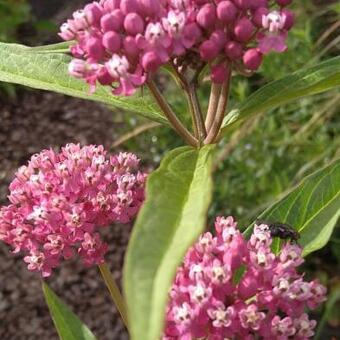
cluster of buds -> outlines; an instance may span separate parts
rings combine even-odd
[[[60,35],[65,40],[75,40],[75,44],[70,48],[74,57],[69,67],[70,75],[87,80],[94,92],[97,83],[112,86],[114,94],[128,96],[145,83],[150,75],[155,73],[162,65],[170,63],[179,67],[177,59],[193,65],[209,64],[211,71],[211,80],[216,83],[222,83],[227,76],[231,64],[237,71],[256,71],[262,63],[263,55],[271,51],[282,52],[287,48],[285,41],[289,30],[294,22],[293,14],[285,8],[292,0],[143,0],[101,0],[87,5],[73,14],[73,18],[62,25]]]
[[[0,239],[13,247],[15,253],[22,252],[26,255],[23,260],[28,264],[28,270],[41,272],[42,276],[49,276],[62,259],[69,259],[77,252],[83,260],[85,264],[89,265],[102,263],[108,246],[101,240],[98,230],[114,222],[127,223],[136,215],[144,199],[145,174],[138,170],[139,160],[134,154],[122,153],[109,157],[102,146],[87,146],[83,147],[73,144],[67,144],[58,154],[52,150],[45,150],[38,154],[32,156],[27,166],[22,166],[17,172],[15,178],[10,185],[9,199],[11,204],[0,209]]]
[[[305,312],[306,308],[314,309],[325,300],[326,289],[317,281],[306,282],[296,269],[303,261],[300,246],[286,242],[278,256],[271,251],[272,238],[267,225],[256,225],[249,241],[244,239],[232,217],[217,217],[215,225],[216,233],[215,237],[209,232],[202,235],[199,240],[188,252],[182,265],[177,272],[175,280],[170,292],[170,299],[167,309],[166,326],[163,339],[168,340],[180,339],[185,340],[200,338],[212,340],[231,339],[255,339],[280,340],[291,339],[304,340],[313,336],[316,321],[310,320]]]

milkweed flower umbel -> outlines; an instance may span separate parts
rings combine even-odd
[[[303,262],[301,246],[287,242],[283,247],[280,254],[276,255],[271,250],[272,238],[267,225],[256,225],[249,241],[245,240],[232,217],[218,217],[215,223],[216,237],[209,232],[202,235],[197,242],[187,253],[183,263],[177,271],[176,277],[169,294],[166,318],[166,325],[162,340],[186,340],[200,338],[212,340],[233,339],[304,340],[313,336],[316,321],[308,319],[306,308],[314,309],[325,301],[326,289],[317,281],[306,282],[303,278],[303,274],[298,274],[297,267]]]
[[[287,49],[286,42],[287,34],[294,22],[294,16],[286,7],[292,1],[270,0],[103,0],[92,2],[74,13],[72,18],[62,25],[59,34],[64,40],[76,40],[71,49],[74,58],[69,67],[70,74],[76,77],[85,79],[94,92],[97,83],[110,86],[114,94],[127,96],[133,94],[137,88],[145,84],[149,76],[153,74],[163,65],[169,63],[181,69],[189,67],[194,69],[205,64],[209,64],[211,71],[215,66],[228,64],[233,65],[235,70],[257,70],[261,64],[264,55],[270,52],[283,52]],[[212,76],[212,81],[221,82],[221,77]]]
[[[103,262],[107,247],[100,237],[99,230],[114,222],[127,223],[136,215],[144,199],[144,185],[146,175],[138,170],[139,160],[134,154],[126,153],[121,153],[117,155],[108,155],[103,146],[81,146],[74,144],[68,144],[58,153],[51,150],[46,150],[32,156],[28,164],[19,168],[14,179],[10,185],[9,205],[0,208],[0,239],[13,247],[14,253],[25,253],[24,261],[28,264],[28,270],[41,272],[42,276],[49,276],[62,259],[68,259],[78,253],[86,265],[99,264]]]

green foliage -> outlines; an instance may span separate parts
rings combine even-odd
[[[328,241],[340,215],[340,158],[328,166],[305,178],[298,186],[282,199],[274,204],[259,216],[259,219],[287,223],[293,226],[300,234],[299,244],[303,246],[303,251],[305,256],[312,252],[322,248]],[[245,233],[247,236],[251,232],[252,226],[250,226]],[[276,242],[276,249],[279,250],[280,242]]]
[[[204,228],[206,221],[206,215],[211,198],[212,185],[211,172],[211,160],[212,146],[208,146],[198,150],[187,147],[181,147],[170,152],[164,159],[159,168],[149,176],[146,191],[146,200],[136,222],[126,256],[124,272],[124,289],[128,307],[130,331],[133,340],[153,340],[159,338],[162,328],[168,292],[177,268],[189,246],[195,241]]]
[[[340,57],[336,57],[320,64],[298,71],[279,80],[270,83],[262,87],[248,98],[237,108],[228,113],[224,120],[223,126],[225,134],[230,129],[230,125],[241,122],[255,114],[267,111],[290,101],[295,100],[308,95],[311,95],[326,91],[340,85]]]
[[[30,7],[26,0],[0,0],[0,41],[6,42],[16,40],[17,30],[20,25],[24,23],[29,19],[30,15]],[[15,98],[16,94],[14,86],[10,84],[0,83],[0,94],[3,93],[11,98]]]
[[[61,301],[58,297],[49,287],[46,283],[43,283],[43,290],[45,297],[47,303],[55,326],[58,332],[58,334],[61,340],[95,340],[96,338],[86,325],[82,323],[80,319],[70,310],[68,306]]]
[[[162,123],[167,124],[168,123],[155,105],[146,94],[130,97],[119,97],[113,96],[108,87],[98,86],[96,92],[90,95],[88,86],[81,80],[70,77],[67,70],[71,57],[54,51],[47,51],[43,49],[31,48],[21,45],[0,43],[0,81],[25,85],[34,88],[52,91],[72,96],[101,102],[116,107],[137,112],[150,119]]]
[[[30,7],[26,0],[0,0],[0,41],[6,42],[11,41],[16,38],[16,31],[19,25],[27,21],[29,17],[30,13]]]

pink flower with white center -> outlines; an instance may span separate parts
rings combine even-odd
[[[212,321],[212,325],[217,328],[228,327],[232,324],[232,320],[235,316],[236,313],[233,307],[230,307],[226,308],[224,304],[220,302],[218,302],[214,307],[207,310],[208,315]]]
[[[198,282],[197,285],[191,286],[188,287],[189,292],[191,300],[191,302],[195,304],[202,305],[206,303],[211,296],[212,292],[212,290],[210,287],[206,287],[204,283],[202,282]]]
[[[282,295],[286,294],[289,290],[290,286],[290,278],[289,274],[284,274],[286,275],[280,276],[278,275],[274,276],[272,283],[273,287],[273,293],[276,295]]]
[[[196,246],[197,251],[201,253],[208,252],[210,252],[212,248],[213,249],[215,245],[215,241],[211,233],[207,233],[203,235],[202,235],[199,240]]]
[[[169,11],[167,17],[168,18],[163,19],[163,25],[165,29],[172,37],[177,38],[180,36],[184,28],[186,19],[185,13],[183,12],[176,13],[175,11]]]
[[[286,17],[284,13],[281,13],[277,11],[273,11],[266,14],[265,13],[262,17],[262,24],[263,28],[267,29],[271,33],[277,33],[284,28],[285,24]]]
[[[292,318],[288,317],[286,317],[282,319],[278,316],[276,316],[272,319],[271,324],[271,329],[272,333],[276,335],[278,338],[278,340],[283,340],[287,339],[295,334],[296,331],[293,322]]]
[[[288,297],[292,300],[302,301],[306,301],[313,297],[313,295],[311,291],[311,287],[310,283],[303,281],[302,278],[299,279],[292,282],[288,291]]]
[[[312,281],[310,284],[310,290],[312,294],[311,300],[310,298],[308,301],[308,307],[312,309],[314,309],[322,303],[326,301],[327,299],[326,297],[327,289],[316,280],[317,281]]]
[[[297,267],[297,266],[301,265],[304,261],[302,257],[302,250],[298,245],[294,244],[286,243],[283,247],[280,254],[280,261],[282,265],[283,268]]]
[[[268,248],[262,247],[255,252],[251,252],[250,254],[250,258],[254,266],[255,266],[260,270],[266,269],[267,270],[272,267],[273,263],[275,259],[275,255],[271,252],[270,252]]]
[[[116,54],[114,54],[109,61],[108,61],[106,65],[108,70],[112,77],[116,79],[123,78],[128,78],[129,74],[129,68],[130,66],[128,61],[126,57],[124,56],[120,56]]]
[[[174,307],[173,311],[174,317],[174,321],[178,323],[183,326],[190,324],[191,317],[192,313],[192,309],[188,303],[184,302],[182,305]]]
[[[181,10],[181,11],[186,9],[189,8],[190,4],[190,0],[169,0],[170,4],[174,9]]]
[[[267,248],[271,246],[272,240],[270,233],[267,226],[263,224],[258,226],[255,223],[254,230],[249,243],[252,248],[257,249],[263,247]]]
[[[223,265],[223,263],[217,259],[216,258],[213,262],[211,269],[211,271],[209,274],[211,278],[212,283],[217,284],[224,284],[231,278],[230,273],[230,271],[227,266]]]
[[[260,329],[261,323],[265,318],[266,317],[265,313],[259,311],[257,306],[254,304],[250,304],[250,305],[240,311],[239,314],[240,321],[243,328],[250,329],[257,331]]]
[[[314,334],[313,328],[314,329],[316,325],[316,321],[314,320],[309,320],[308,315],[304,313],[298,318],[294,320],[294,325],[296,329],[296,334],[297,338],[307,339],[313,336]]]
[[[169,299],[166,318],[166,325],[162,339],[195,339],[200,338],[218,340],[230,338],[252,340],[254,333],[261,338],[268,339],[286,340],[294,335],[298,339],[308,339],[315,324],[307,319],[304,315],[306,308],[314,308],[325,300],[326,289],[316,281],[309,283],[303,280],[303,274],[297,273],[295,265],[284,269],[279,255],[274,255],[270,250],[271,234],[266,235],[270,240],[266,240],[267,248],[259,243],[259,248],[254,248],[254,238],[248,241],[244,239],[243,235],[236,229],[236,223],[231,217],[225,218],[218,217],[215,224],[216,236],[208,232],[201,235],[198,241],[188,251],[182,264],[178,269],[174,283],[169,293]],[[268,232],[268,226],[260,225],[252,232],[257,235]],[[226,230],[235,229],[235,234],[232,238],[226,237]],[[301,258],[301,249],[296,245],[295,253]],[[282,250],[292,249],[288,243]],[[299,259],[294,257],[294,261],[298,263]]]
[[[125,56],[121,56],[114,54],[110,60],[106,63],[106,67],[109,73],[115,80],[119,81],[119,86],[112,93],[119,94],[123,94],[127,96],[131,95],[135,92],[136,88],[144,83],[146,79],[142,74],[142,72],[134,74],[129,73],[129,69],[130,65],[126,57]]]
[[[190,268],[189,275],[190,279],[194,280],[195,279],[202,279],[204,275],[204,269],[202,265],[200,264],[193,264]]]
[[[10,193],[9,198],[12,203],[0,209],[0,239],[13,247],[13,252],[21,252],[25,254],[24,261],[28,263],[28,269],[32,271],[40,271],[43,276],[49,276],[52,270],[64,259],[69,259],[78,253],[86,264],[98,264],[104,262],[104,256],[107,250],[107,245],[102,241],[98,232],[101,227],[107,226],[115,222],[124,223],[129,222],[136,214],[144,199],[144,192],[145,174],[138,171],[138,159],[135,155],[123,153],[109,157],[102,146],[82,146],[68,143],[59,153],[52,150],[45,150],[38,154],[33,156],[26,166],[19,169],[16,177],[10,185]],[[129,198],[124,202],[120,198],[124,196]],[[18,192],[19,185],[21,189],[19,196]]]
[[[286,16],[284,12],[273,11],[262,15],[262,26],[267,32],[260,32],[258,36],[259,45],[259,49],[262,53],[266,54],[273,50],[279,53],[284,52],[287,48],[286,42],[287,36],[287,31],[285,30]]]
[[[175,56],[183,54],[185,51],[185,49],[192,45],[192,40],[187,38],[182,34],[184,29],[186,20],[186,16],[184,12],[177,13],[174,11],[169,11],[167,17],[162,19],[162,23],[165,30],[169,35],[172,39],[173,52]]]

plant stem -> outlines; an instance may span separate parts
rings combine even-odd
[[[216,113],[215,118],[212,123],[211,129],[208,131],[208,135],[205,140],[203,144],[211,144],[215,142],[220,130],[223,120],[228,101],[231,77],[231,66],[229,66],[227,78],[225,82],[223,83]]]
[[[173,127],[178,134],[190,145],[195,147],[198,145],[198,141],[187,129],[181,122],[177,117],[170,106],[161,93],[153,80],[150,79],[146,82],[150,90],[162,111]]]
[[[219,98],[221,91],[221,85],[219,84],[212,83],[211,87],[211,91],[210,95],[209,102],[206,119],[205,123],[206,129],[209,132],[214,121],[218,104]]]
[[[110,293],[112,299],[122,319],[122,320],[128,330],[128,322],[127,313],[126,309],[125,302],[119,289],[113,277],[107,264],[105,263],[98,265],[99,268],[102,276],[107,287]]]
[[[195,84],[190,84],[192,85],[188,85],[186,90],[188,94],[189,104],[190,108],[191,108],[193,120],[197,130],[199,143],[202,144],[202,143],[207,135],[207,134],[202,113],[197,95],[196,86]]]

